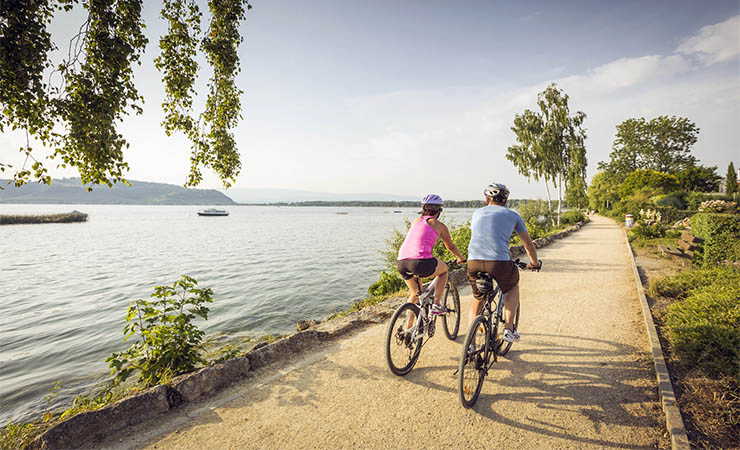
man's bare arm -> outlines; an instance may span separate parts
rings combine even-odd
[[[528,232],[527,231],[518,233],[519,238],[523,244],[528,255],[530,260],[530,264],[531,268],[539,266],[539,262],[535,246]]]

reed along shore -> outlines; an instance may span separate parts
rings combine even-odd
[[[71,212],[67,213],[40,215],[0,215],[0,225],[27,224],[58,223],[86,222],[89,215],[75,210]]]

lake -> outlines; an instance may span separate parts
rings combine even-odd
[[[36,214],[66,212],[76,209],[90,214],[86,223],[0,226],[0,290],[3,300],[0,304],[0,423],[32,419],[46,408],[44,398],[59,379],[63,384],[51,407],[67,406],[73,397],[110,377],[105,357],[128,346],[122,341],[126,309],[131,300],[149,297],[155,285],[169,285],[186,273],[214,291],[209,320],[199,324],[207,333],[227,339],[293,332],[298,319],[321,319],[336,311],[347,309],[353,301],[366,296],[368,286],[377,280],[384,263],[379,252],[395,228],[404,228],[404,219],[417,217],[417,209],[404,209],[396,214],[392,208],[229,206],[229,217],[200,217],[195,213],[204,207],[186,206],[72,205],[0,205],[0,214]],[[460,223],[469,220],[474,209],[444,210],[443,221]]]

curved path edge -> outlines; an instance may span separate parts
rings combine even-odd
[[[97,410],[81,413],[53,426],[31,442],[28,449],[78,448],[103,439],[113,433],[128,427],[152,420],[178,407],[210,397],[239,381],[249,377],[256,370],[285,359],[290,358],[366,326],[381,323],[391,315],[397,306],[407,300],[405,295],[390,298],[380,303],[331,321],[325,321],[307,330],[298,332],[271,343],[253,348],[243,356],[209,366],[175,378],[169,384],[156,386]],[[536,248],[544,247],[577,231],[588,222],[580,222],[552,235],[534,240]],[[450,280],[457,285],[467,282],[466,268],[450,272]],[[512,259],[525,254],[524,246],[514,246],[509,248]]]
[[[632,267],[636,286],[642,309],[642,313],[651,349],[657,381],[659,395],[666,420],[666,426],[670,435],[672,450],[691,450],[681,413],[678,407],[672,384],[651,311],[649,307],[631,245],[625,231],[624,236]]]

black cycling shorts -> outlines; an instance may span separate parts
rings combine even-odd
[[[422,277],[422,278],[431,276],[435,272],[437,264],[436,258],[432,257],[433,258],[421,259],[413,259],[397,260],[397,268],[403,279],[408,280],[416,276]]]

